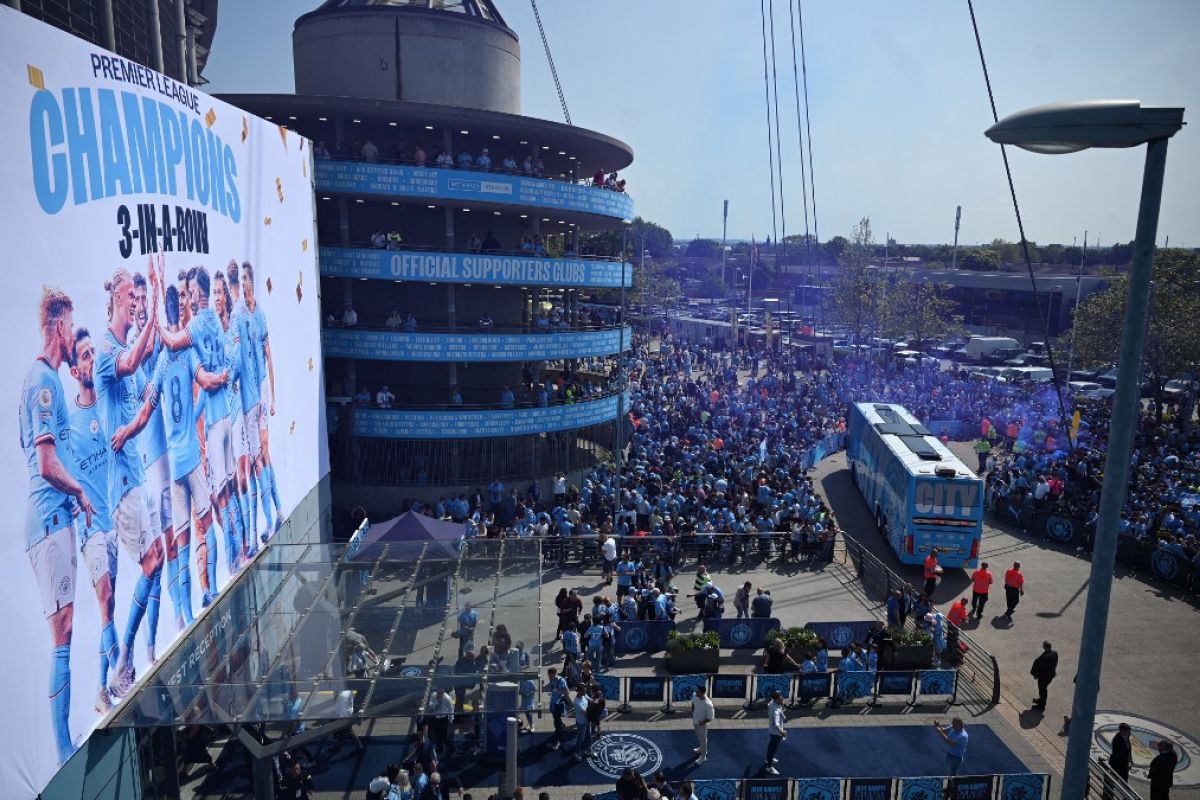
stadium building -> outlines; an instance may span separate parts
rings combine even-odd
[[[205,83],[203,76],[217,21],[218,0],[7,0],[7,4],[37,19],[167,75],[177,81],[195,86]]]
[[[580,232],[615,229],[634,216],[629,194],[592,185],[593,174],[621,171],[633,160],[630,146],[598,132],[520,115],[520,43],[492,2],[376,2],[331,0],[296,21],[293,37],[296,95],[225,95],[233,104],[302,133],[316,143],[315,175],[331,456],[335,507],[394,513],[405,498],[478,491],[495,478],[524,492],[532,482],[586,469],[610,452],[621,402],[616,383],[616,356],[631,345],[618,302],[633,276],[630,263],[578,254]]]

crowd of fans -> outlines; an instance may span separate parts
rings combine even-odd
[[[1079,549],[1090,550],[1095,536],[1106,449],[1109,404],[1098,402],[1080,406],[1080,425],[1074,448],[1069,446],[1068,434],[1054,409],[1029,405],[1028,414],[993,414],[984,436],[1005,447],[1003,454],[993,451],[988,478],[988,502],[993,509],[1029,507],[1035,511],[1062,516],[1078,524],[1083,533]],[[1150,410],[1141,415],[1136,433],[1129,488],[1118,529],[1120,539],[1162,549],[1192,563],[1193,585],[1200,568],[1200,427],[1191,422],[1193,408],[1187,401],[1171,419],[1162,422]]]

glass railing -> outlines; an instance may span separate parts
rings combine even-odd
[[[396,361],[509,362],[518,361],[539,361],[612,355],[631,346],[632,336],[629,328],[606,327],[598,329],[570,331],[533,328],[516,332],[494,332],[472,328],[450,332],[415,331],[330,327],[323,331],[322,342],[325,357]]]
[[[321,159],[315,162],[314,174],[317,194],[325,192],[394,198],[406,197],[467,203],[475,202],[588,214],[623,220],[633,218],[633,200],[628,194],[576,183],[502,172],[451,169],[390,163]]]

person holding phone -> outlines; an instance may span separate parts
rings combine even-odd
[[[945,759],[947,776],[952,778],[957,775],[965,757],[969,736],[960,717],[954,717],[949,727],[935,721],[933,724],[946,746],[946,754]]]

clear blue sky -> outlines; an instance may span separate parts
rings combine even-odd
[[[900,242],[950,241],[956,204],[963,205],[962,242],[1019,238],[998,148],[981,135],[991,118],[965,0],[809,2],[804,11],[820,237],[847,235],[858,218],[869,215],[879,242],[887,231]],[[729,237],[762,237],[771,231],[759,2],[752,0],[544,0],[539,4],[573,120],[626,141],[635,149],[635,163],[626,173],[640,215],[666,225],[678,239],[721,235],[721,199],[730,199]],[[1187,120],[1200,119],[1200,2],[1193,0],[978,0],[976,8],[1000,116],[1047,101],[1100,97],[1137,98],[1146,104],[1185,106]],[[1042,243],[1071,241],[1087,229],[1104,244],[1133,239],[1142,164],[1142,151],[1097,151],[1050,158],[1009,150],[1028,237]],[[221,4],[215,42],[205,74],[212,92],[292,92],[291,34],[294,18],[318,6],[318,0],[246,0]],[[1193,123],[1172,139],[1158,242],[1200,247],[1200,126]],[[774,0],[787,232],[804,232],[787,0]],[[522,110],[525,115],[561,120],[561,113],[528,1],[495,0],[523,45]]]

